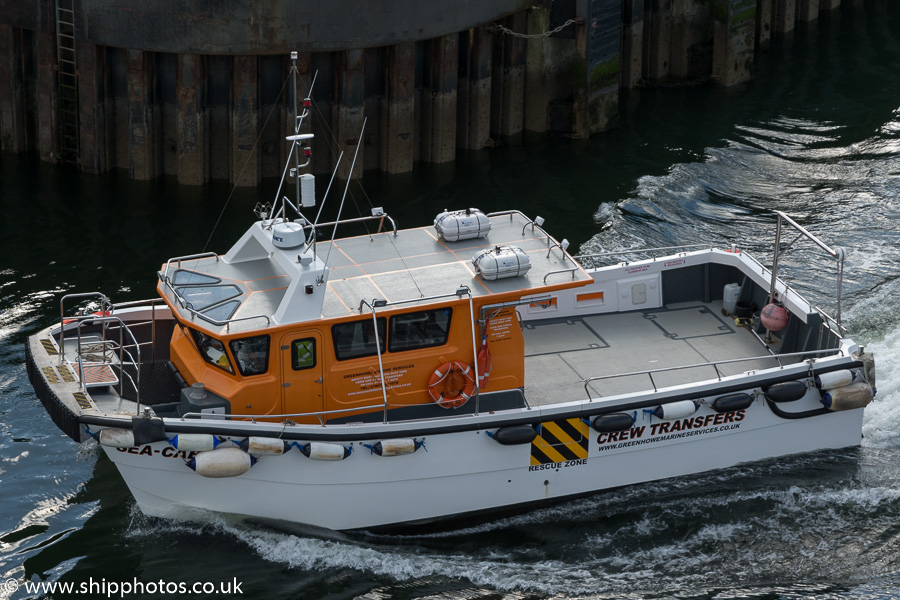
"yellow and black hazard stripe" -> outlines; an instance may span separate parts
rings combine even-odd
[[[55,346],[52,340],[48,338],[40,339],[40,342],[44,348],[48,355],[58,355],[58,351]]]
[[[589,425],[579,418],[542,422],[538,429],[538,435],[531,444],[531,465],[563,462],[573,460],[584,459],[588,458],[589,430]]]
[[[48,383],[52,384],[56,384],[59,382],[59,378],[56,372],[52,366],[46,366],[41,369]]]
[[[75,383],[75,378],[72,372],[67,365],[64,364],[57,366],[57,370],[61,378],[64,382],[71,383]]]
[[[93,408],[92,404],[85,393],[81,392],[77,392],[72,394],[80,408],[86,410]]]

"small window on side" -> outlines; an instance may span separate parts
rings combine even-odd
[[[262,335],[234,340],[230,342],[231,351],[236,360],[238,368],[241,374],[245,376],[262,374],[266,372],[268,367],[270,340],[269,335]]]
[[[291,359],[292,369],[296,371],[311,368],[316,365],[316,342],[315,338],[308,338],[304,339],[294,340],[291,344]]]
[[[371,318],[334,325],[332,331],[334,349],[337,360],[345,360],[376,355],[375,327]],[[382,317],[377,319],[378,325],[378,337],[380,344],[380,352],[384,354],[386,343],[386,319]]]
[[[407,313],[393,316],[390,320],[389,334],[389,351],[396,352],[439,346],[447,343],[452,315],[452,309],[446,306],[445,308]]]
[[[190,329],[193,338],[201,354],[205,361],[218,367],[233,375],[234,370],[223,343],[219,340],[196,330]]]

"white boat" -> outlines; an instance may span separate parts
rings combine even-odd
[[[159,268],[156,299],[117,305],[100,292],[64,296],[59,322],[27,340],[27,366],[36,393],[59,428],[79,443],[94,437],[118,469],[144,514],[178,518],[198,509],[307,524],[338,530],[396,527],[531,507],[628,485],[719,469],[750,461],[860,444],[864,408],[875,396],[874,359],[845,335],[840,320],[840,285],[844,256],[782,213],[773,214],[775,256],[770,269],[736,246],[695,246],[605,255],[574,256],[544,229],[544,221],[513,210],[488,214],[469,208],[440,214],[433,225],[400,230],[381,208],[366,217],[320,224],[308,209],[314,201],[314,178],[298,171],[301,146],[313,137],[303,130],[304,111],[290,137],[298,199],[279,198],[227,252],[170,258]],[[776,276],[784,229],[818,249],[837,269],[837,311],[832,316],[812,305]],[[377,233],[340,237],[334,234],[362,223],[377,224]],[[70,314],[87,297],[99,300],[97,312]]]

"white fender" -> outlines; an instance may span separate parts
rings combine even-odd
[[[664,404],[657,407],[653,412],[654,415],[664,420],[674,420],[683,418],[694,414],[698,407],[692,400],[681,401]]]
[[[382,440],[379,442],[381,446],[381,456],[396,456],[410,454],[416,451],[417,447],[414,439],[396,439]]]
[[[202,476],[209,478],[222,478],[239,476],[247,472],[257,460],[239,448],[231,447],[198,453],[194,458],[186,462],[187,466]]]
[[[102,429],[99,435],[99,443],[104,446],[127,448],[136,446],[134,439],[133,432],[130,430],[116,428]]]
[[[285,451],[285,444],[283,440],[277,438],[259,437],[249,437],[240,445],[248,452],[253,455],[282,455]]]
[[[169,441],[172,446],[179,450],[200,452],[213,450],[219,443],[217,439],[212,434],[188,434],[178,434]]]
[[[815,377],[815,382],[818,388],[822,390],[829,390],[845,386],[851,384],[854,379],[854,374],[849,370],[840,370],[821,374]]]
[[[869,404],[874,397],[872,389],[866,382],[858,382],[846,386],[830,390],[823,395],[821,399],[822,404],[831,411],[839,411],[850,410],[863,407]]]
[[[311,459],[329,461],[339,461],[345,459],[349,454],[347,450],[343,445],[339,444],[319,442],[310,442],[307,449],[301,451]]]

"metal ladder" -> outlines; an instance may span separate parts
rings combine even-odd
[[[80,156],[78,81],[76,60],[74,0],[57,0],[56,5],[57,62],[59,105],[60,156],[63,162],[76,164]]]

